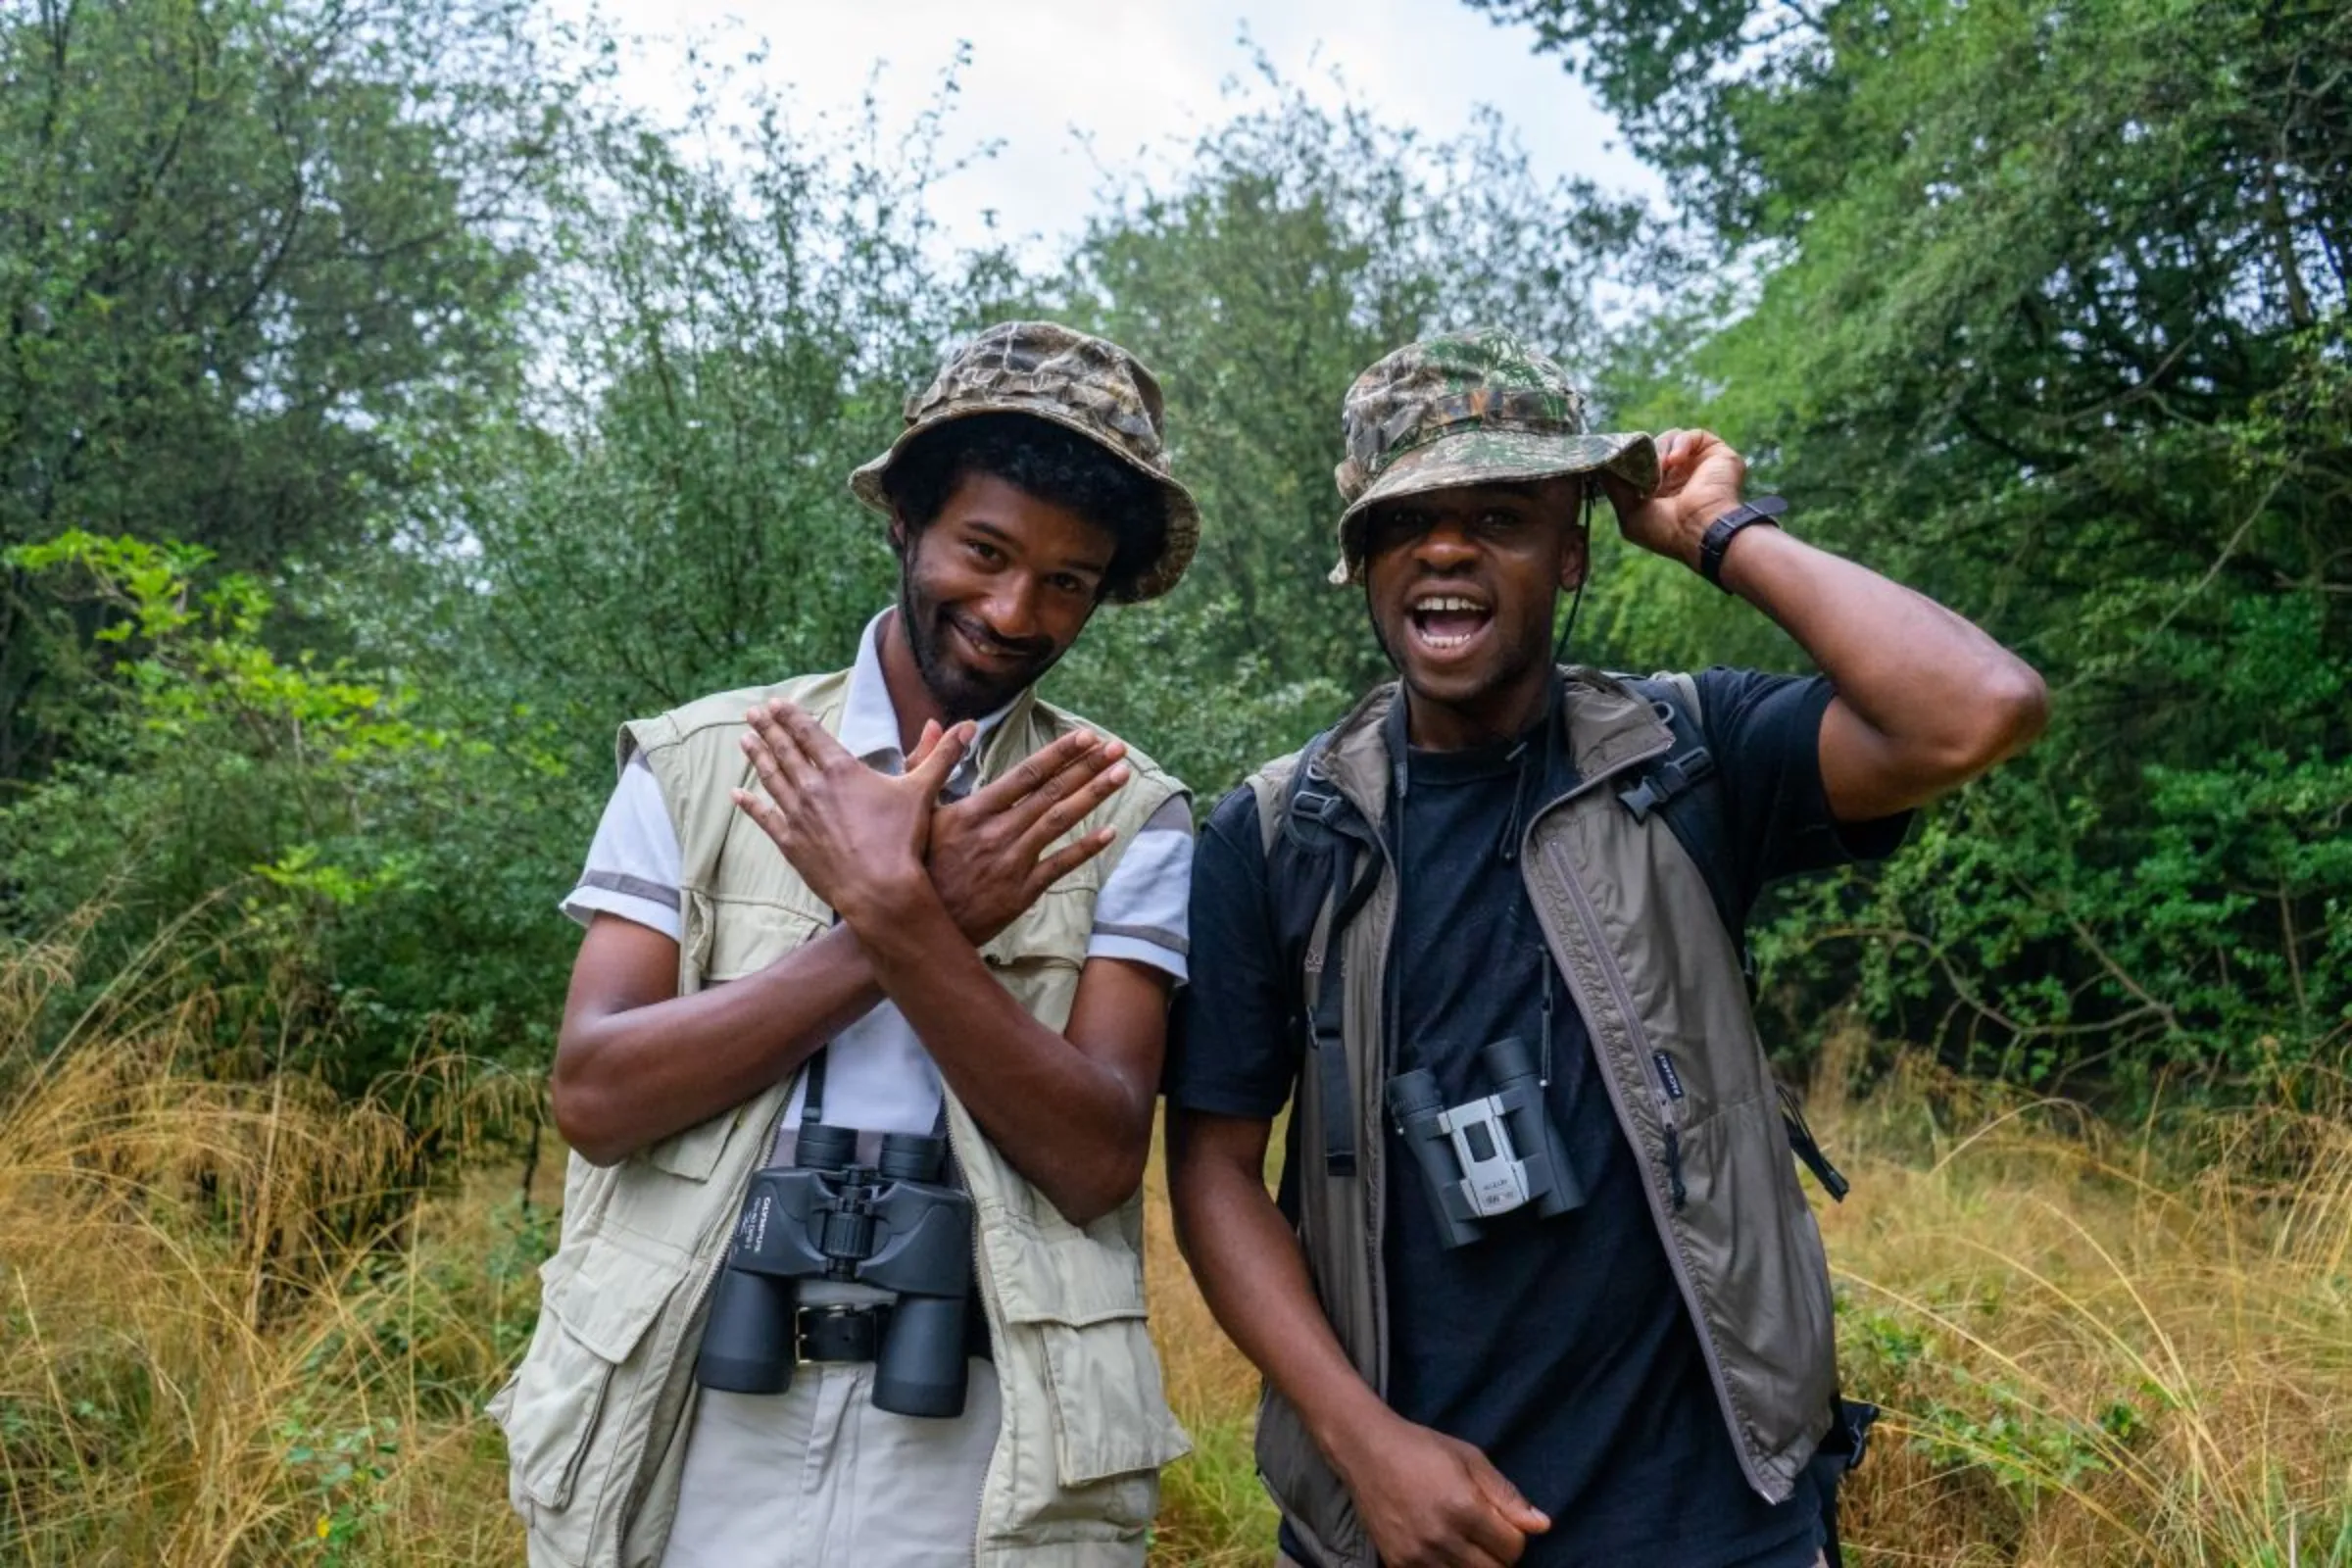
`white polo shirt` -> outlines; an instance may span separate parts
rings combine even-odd
[[[600,820],[579,883],[562,903],[563,911],[585,926],[599,912],[612,913],[680,940],[682,853],[657,780],[641,756],[631,759]],[[1187,978],[1188,907],[1193,830],[1187,802],[1178,797],[1157,811],[1125,849],[1097,897],[1087,956],[1122,958],[1154,967],[1181,983]],[[876,1133],[932,1131],[940,1104],[939,1073],[923,1045],[894,1004],[885,1000],[835,1037],[828,1050],[823,1116],[828,1123]],[[899,721],[882,670],[878,640],[886,612],[867,624],[850,679],[839,736],[845,748],[876,770],[895,775],[904,769]],[[947,798],[961,798],[975,785],[980,742],[1003,715],[1003,710],[980,721],[981,735],[948,781]],[[798,1126],[802,1091],[796,1090],[782,1125]]]

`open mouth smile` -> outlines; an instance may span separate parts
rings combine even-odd
[[[1458,592],[1424,592],[1412,600],[1407,613],[1415,640],[1424,650],[1441,655],[1450,654],[1466,647],[1493,622],[1493,610],[1483,599]]]

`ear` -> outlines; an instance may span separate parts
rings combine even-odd
[[[1574,518],[1564,534],[1559,559],[1559,586],[1563,592],[1572,592],[1584,582],[1590,565],[1590,533],[1581,518]]]
[[[906,561],[908,555],[909,531],[903,516],[894,511],[888,530],[888,537],[894,553],[901,562]]]

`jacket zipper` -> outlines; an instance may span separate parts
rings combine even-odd
[[[1690,1315],[1714,1390],[1734,1440],[1735,1451],[1752,1488],[1769,1500],[1774,1494],[1759,1472],[1738,1419],[1713,1328],[1707,1318],[1658,1187],[1653,1180],[1642,1185],[1669,1264]],[[1567,891],[1638,1054],[1648,1056],[1662,1054],[1653,1049],[1621,970],[1606,945],[1597,912],[1574,869],[1556,846],[1546,846],[1546,855]],[[1630,1140],[1636,1135],[1625,1098],[1627,1091],[1615,1071],[1607,1069],[1605,1054],[1595,1050],[1596,1060],[1603,1062],[1601,1077],[1619,1120]],[[1642,1074],[1663,1127],[1679,1125],[1679,1113],[1658,1077]],[[1574,996],[1578,981],[1564,962],[1561,969]],[[1679,1158],[1679,1134],[1669,1134],[1668,1149]],[[1589,1018],[1592,1015],[1588,998],[1576,998]]]

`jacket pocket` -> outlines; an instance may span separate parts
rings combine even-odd
[[[1006,1331],[1005,1369],[1016,1377],[1023,1361],[1043,1369],[1047,1420],[1053,1435],[1051,1486],[1038,1463],[1015,1461],[1015,1508],[1019,1517],[1088,1517],[1127,1533],[1147,1529],[1156,1508],[1158,1468],[1190,1450],[1189,1441],[1167,1406],[1158,1360],[1147,1328],[1140,1262],[1132,1250],[1079,1234],[1051,1240],[1034,1234],[991,1250]],[[1007,1424],[1017,1435],[1036,1412],[1015,1410]],[[1004,1257],[1006,1250],[1018,1250],[1018,1261]]]
[[[1347,1561],[1368,1560],[1369,1549],[1353,1499],[1312,1441],[1296,1409],[1269,1386],[1261,1394],[1253,1447],[1261,1478],[1279,1510],[1318,1552]]]
[[[517,1373],[489,1407],[509,1442],[511,1499],[529,1527],[534,1540],[569,1563],[586,1561],[611,1470],[609,1444],[600,1463],[597,1439],[616,1370],[629,1360],[669,1300],[684,1274],[682,1261],[643,1255],[608,1237],[587,1242],[579,1263],[550,1281],[537,1329]]]
[[[1714,1340],[1733,1405],[1755,1462],[1775,1481],[1790,1481],[1818,1434],[1835,1389],[1834,1330],[1828,1269],[1819,1230],[1795,1174],[1794,1161],[1775,1099],[1757,1097],[1734,1105],[1689,1129],[1684,1141],[1690,1201],[1678,1218],[1679,1239],[1695,1273],[1707,1319],[1699,1328]]]

